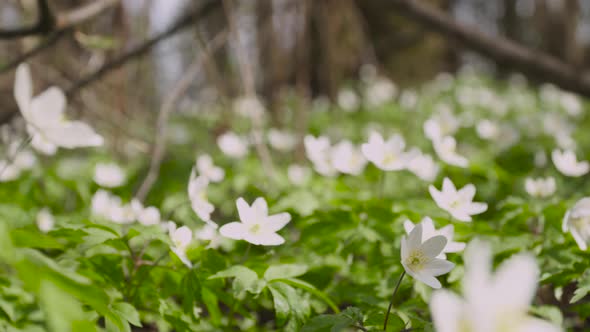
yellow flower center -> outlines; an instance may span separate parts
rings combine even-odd
[[[249,230],[251,233],[255,234],[259,232],[261,227],[260,228],[260,224],[255,224],[251,226]]]
[[[409,268],[415,271],[420,270],[423,268],[428,259],[421,250],[415,250],[410,253],[405,262],[408,267]]]

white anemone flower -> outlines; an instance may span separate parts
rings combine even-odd
[[[191,204],[192,209],[197,215],[201,219],[207,223],[213,225],[217,225],[211,221],[211,214],[215,209],[213,205],[208,201],[206,192],[209,182],[207,178],[203,176],[197,176],[195,169],[193,169],[190,176],[188,187],[188,194]]]
[[[483,119],[477,123],[476,130],[477,134],[481,139],[490,140],[496,140],[501,133],[500,126],[495,122],[488,119]]]
[[[212,159],[210,155],[206,154],[202,154],[197,158],[196,162],[196,166],[198,173],[206,178],[211,182],[216,183],[222,181],[225,176],[225,171],[221,167],[215,166]]]
[[[439,172],[439,165],[434,160],[431,155],[422,153],[419,149],[415,148],[407,152],[407,169],[421,179],[428,182],[431,182],[435,180]]]
[[[293,150],[297,144],[297,139],[293,133],[287,131],[275,129],[276,128],[272,128],[268,131],[267,138],[269,143],[271,147],[279,151],[284,152],[288,152]]]
[[[260,197],[255,200],[250,207],[241,196],[236,203],[240,219],[241,221],[231,222],[222,226],[219,231],[222,236],[236,240],[244,240],[252,244],[270,246],[283,244],[285,242],[284,238],[276,233],[284,227],[291,219],[290,214],[285,212],[268,216],[268,207],[264,198]]]
[[[66,99],[64,92],[56,87],[51,87],[33,98],[33,86],[30,71],[27,64],[21,64],[17,69],[14,90],[14,95],[21,113],[27,124],[27,130],[32,138],[31,145],[40,152],[47,154],[54,154],[58,147],[70,149],[81,147],[91,147],[103,145],[104,141],[103,137],[99,135],[88,125],[79,121],[70,121],[65,119]]]
[[[287,172],[288,178],[291,183],[298,186],[304,185],[309,179],[311,174],[310,175],[310,171],[307,167],[303,166],[294,164],[288,167]]]
[[[36,219],[36,223],[38,228],[41,232],[46,233],[50,231],[54,228],[55,221],[53,216],[51,212],[48,208],[42,208],[37,214]]]
[[[578,177],[583,175],[587,173],[590,169],[590,164],[586,161],[577,161],[574,151],[570,150],[566,150],[562,151],[555,149],[551,153],[552,160],[556,168],[563,174],[567,176],[574,177]]]
[[[121,224],[126,224],[131,223],[137,219],[134,211],[130,204],[123,204],[120,198],[104,190],[99,190],[92,196],[91,207],[91,211],[93,215]]]
[[[344,88],[339,91],[337,97],[337,102],[339,107],[346,112],[351,112],[355,111],[359,108],[360,104],[360,100],[356,92],[348,88]]]
[[[463,168],[466,168],[469,164],[468,159],[461,155],[457,153],[456,149],[457,147],[457,143],[455,139],[451,136],[447,136],[439,139],[433,140],[433,146],[436,153],[439,158],[447,164]]]
[[[265,112],[265,108],[261,101],[255,96],[243,96],[238,98],[234,101],[233,108],[236,113],[246,118],[257,121],[263,118]]]
[[[422,242],[430,238],[439,235],[443,236],[448,240],[442,251],[436,258],[445,259],[446,257],[446,253],[456,253],[462,251],[466,247],[465,243],[453,241],[454,233],[454,225],[448,225],[436,231],[433,220],[429,217],[424,217],[419,224],[422,225]],[[410,234],[412,230],[417,226],[408,219],[404,221],[404,228],[407,234]]]
[[[145,207],[143,205],[138,199],[133,199],[131,202],[131,207],[135,215],[136,220],[141,224],[147,226],[160,224],[161,220],[161,215],[159,209],[153,206]]]
[[[423,125],[423,129],[425,136],[434,141],[442,139],[443,137],[453,135],[458,129],[460,125],[459,119],[453,114],[448,105],[444,104],[440,104],[437,108],[438,112],[427,120],[425,122]]]
[[[579,200],[571,209],[567,211],[563,219],[562,226],[563,232],[570,232],[581,250],[587,250],[590,237],[590,197],[586,197]]]
[[[492,260],[490,246],[476,240],[469,244],[465,254],[465,276],[463,282],[463,298],[448,290],[438,290],[433,293],[430,304],[430,309],[433,319],[435,330],[441,332],[473,331],[484,332],[508,331],[521,332],[557,332],[563,329],[544,320],[529,315],[528,311],[531,302],[535,297],[539,274],[539,270],[533,256],[526,254],[516,254],[504,262],[492,273]]]
[[[388,171],[395,171],[404,169],[407,165],[407,157],[404,152],[405,146],[405,141],[403,137],[398,134],[391,136],[386,142],[380,133],[374,131],[370,133],[368,142],[363,144],[361,148],[365,157],[381,170]]]
[[[227,132],[218,137],[217,143],[222,152],[226,155],[231,158],[240,159],[244,158],[248,153],[248,144],[247,139],[236,134],[232,132]]]
[[[193,238],[192,230],[186,226],[183,226],[178,228],[172,229],[169,235],[172,241],[172,245],[171,249],[177,256],[187,267],[191,268],[192,264],[187,255],[187,250],[191,243]]]
[[[442,209],[450,213],[457,220],[465,222],[469,222],[472,220],[471,216],[485,212],[487,209],[487,204],[479,202],[472,202],[476,192],[476,188],[473,184],[469,184],[458,190],[450,179],[445,177],[443,181],[442,190],[438,190],[432,185],[429,186],[429,191],[436,204]]]
[[[29,149],[23,148],[21,142],[15,140],[10,143],[6,152],[8,158],[0,160],[0,182],[10,181],[18,179],[23,171],[32,169],[37,161],[36,157]]]
[[[324,136],[317,137],[317,138],[311,135],[306,135],[304,139],[304,145],[307,157],[312,163],[316,171],[322,175],[331,177],[337,175],[338,171],[334,167],[332,159],[331,146],[329,138]]]
[[[206,248],[216,249],[222,245],[224,240],[229,241],[221,236],[217,228],[209,224],[207,224],[200,229],[194,232],[194,238],[198,240],[205,241],[210,241]]]
[[[334,168],[340,172],[345,174],[358,175],[362,173],[367,163],[366,159],[363,155],[360,149],[347,140],[343,140],[331,148],[331,158]]]
[[[446,236],[438,235],[423,240],[422,224],[417,224],[407,237],[403,236],[401,242],[401,262],[405,270],[409,275],[435,289],[440,288],[441,284],[436,277],[450,272],[455,265],[450,262],[436,257],[440,255],[447,243]]]
[[[373,107],[378,107],[384,104],[392,99],[396,96],[397,92],[397,88],[395,84],[389,79],[385,77],[380,77],[375,79],[370,82],[366,89],[365,96],[368,106]]]
[[[99,163],[95,165],[94,178],[94,182],[103,187],[113,188],[121,186],[125,182],[126,178],[125,173],[121,167],[114,163]]]
[[[528,194],[533,197],[542,198],[548,197],[554,194],[556,190],[556,180],[552,177],[545,178],[525,178],[525,189]]]

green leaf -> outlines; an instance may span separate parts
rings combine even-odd
[[[283,264],[281,265],[274,265],[269,267],[265,272],[264,277],[267,281],[271,281],[277,279],[286,279],[290,278],[297,277],[306,273],[308,269],[307,265],[299,264]]]
[[[290,307],[288,301],[278,288],[271,284],[268,288],[272,294],[275,311],[278,325],[281,326],[286,322],[290,315]]]
[[[326,332],[324,331],[336,332],[341,331],[346,328],[352,326],[355,322],[348,317],[340,315],[320,315],[313,318],[305,324],[301,330],[301,332]]]
[[[39,296],[42,307],[47,316],[48,324],[51,332],[59,332],[96,331],[95,325],[87,319],[87,315],[82,311],[81,306],[73,297],[69,295],[52,282],[44,280],[40,282],[40,289]]]
[[[207,279],[230,278],[235,278],[233,284],[233,288],[236,293],[240,293],[246,291],[254,294],[258,294],[264,289],[265,285],[264,281],[259,280],[258,276],[256,272],[244,266],[236,265],[212,275]]]
[[[131,324],[135,326],[142,327],[139,314],[135,307],[128,303],[124,302],[116,302],[111,307],[113,312],[117,314],[122,318]]]
[[[329,305],[332,310],[336,313],[339,313],[340,311],[336,304],[324,293],[319,290],[314,286],[306,282],[299,279],[293,278],[288,279],[274,279],[273,282],[281,282],[301,289],[305,290],[319,298]]]
[[[209,313],[212,323],[216,326],[221,325],[221,313],[218,305],[218,301],[217,297],[213,291],[206,287],[203,287],[201,293],[202,299]]]
[[[62,249],[64,248],[63,244],[56,240],[53,237],[39,232],[26,229],[16,229],[11,232],[11,235],[14,246],[19,247],[31,248],[50,249]]]
[[[575,291],[574,292],[574,296],[571,298],[570,303],[574,303],[577,302],[586,296],[590,291],[590,273],[586,272],[582,276],[578,281],[577,287]]]

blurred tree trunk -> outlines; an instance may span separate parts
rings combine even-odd
[[[416,83],[430,78],[442,70],[450,70],[454,65],[456,56],[452,52],[448,44],[440,37],[426,31],[421,27],[405,17],[398,15],[392,1],[370,0],[355,0],[367,23],[370,40],[374,46],[377,58],[386,72],[399,82]],[[430,0],[431,4],[448,11],[449,6],[448,1],[436,0]]]
[[[559,5],[550,6],[547,1],[537,1],[536,6],[535,19],[537,28],[540,33],[542,43],[541,48],[553,55],[569,63],[576,64],[580,64],[584,61],[582,51],[577,43],[576,37],[580,11],[579,2],[576,0],[569,0],[567,1],[561,1]]]

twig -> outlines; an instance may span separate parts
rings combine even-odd
[[[499,36],[491,36],[480,31],[476,28],[456,22],[452,17],[428,5],[416,0],[392,0],[401,13],[412,17],[418,22],[426,26],[445,37],[454,39],[468,47],[502,64],[512,66],[530,77],[539,78],[556,85],[566,90],[579,93],[586,96],[590,96],[590,76],[576,68],[544,52],[531,49],[521,44]]]
[[[87,4],[74,9],[65,13],[57,15],[56,24],[56,28],[62,29],[78,25],[83,23],[99,15],[103,12],[112,7],[119,4],[122,0],[93,0]]]
[[[200,71],[204,57],[204,53],[200,53],[193,61],[169,94],[165,98],[160,109],[157,121],[156,128],[155,142],[149,169],[146,177],[137,192],[135,197],[141,201],[145,200],[146,197],[157,179],[162,161],[164,157],[166,149],[167,127],[169,117],[177,103],[186,92]],[[213,39],[208,46],[209,49],[216,49],[225,43],[227,35],[222,32]]]
[[[100,68],[86,76],[76,82],[66,90],[66,94],[70,96],[74,94],[79,90],[84,88],[114,70],[124,65],[129,61],[137,57],[143,56],[151,50],[158,43],[174,35],[178,32],[191,25],[202,18],[208,15],[211,11],[217,7],[216,1],[211,0],[199,8],[173,24],[167,29],[157,34],[148,40],[106,63]]]
[[[236,55],[238,62],[240,72],[240,76],[243,84],[245,95],[249,97],[256,98],[256,94],[254,74],[253,68],[245,52],[242,48],[242,44],[240,40],[240,36],[238,32],[231,0],[223,0],[223,3],[231,35],[235,41],[237,50]],[[262,119],[256,116],[251,118],[254,131],[254,145],[262,165],[266,174],[272,178],[274,175],[274,170],[271,156],[267,146],[263,143],[262,132],[263,128]]]
[[[178,21],[167,29],[149,39],[137,46],[106,63],[102,66],[93,72],[75,82],[65,91],[67,96],[70,98],[77,94],[80,90],[85,88],[106,75],[112,71],[124,66],[129,61],[147,54],[155,45],[168,38],[174,35],[178,32],[188,27],[193,23],[206,16],[217,6],[216,0],[210,0],[199,8]],[[18,61],[14,61],[9,64],[8,68],[3,68],[0,73],[17,66],[22,62],[49,46],[49,44],[41,48],[37,49],[35,53],[19,57]],[[16,115],[19,113],[17,109],[13,109],[4,113],[0,119],[0,125],[7,123]],[[62,31],[51,44],[53,44],[66,31]]]
[[[37,22],[33,26],[22,28],[12,29],[8,29],[0,30],[0,39],[13,39],[20,38],[32,35],[47,34],[53,31],[55,26],[55,19],[51,12],[47,0],[37,0],[38,13],[38,17]]]

